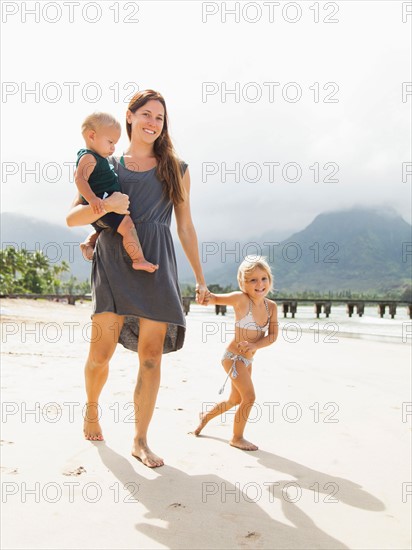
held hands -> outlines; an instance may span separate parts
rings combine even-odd
[[[207,305],[209,300],[210,292],[207,288],[206,284],[201,284],[197,283],[196,286],[195,292],[196,302],[200,304],[201,305]]]
[[[244,341],[237,343],[237,347],[240,354],[248,353],[249,352],[253,352],[257,350],[258,349],[256,345],[256,344],[245,341]]]
[[[124,194],[120,192],[114,192],[111,196],[106,198],[103,202],[106,212],[115,212],[121,214],[130,214],[130,211],[128,210],[130,201],[128,195]]]
[[[89,200],[89,205],[90,205],[92,209],[94,214],[98,215],[101,214],[101,215],[105,213],[104,203],[103,200],[95,196]]]

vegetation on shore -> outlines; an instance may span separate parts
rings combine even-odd
[[[54,263],[40,251],[31,252],[24,249],[19,250],[12,247],[8,247],[0,251],[0,294],[69,294],[73,295],[90,293],[90,281],[81,282],[77,278],[70,274],[70,265],[64,260],[60,263]],[[340,291],[327,290],[323,291],[316,290],[290,291],[284,288],[281,292],[275,291],[269,294],[269,298],[276,300],[291,298],[300,299],[342,299],[342,303],[348,300],[369,300],[388,299],[412,303],[412,284],[407,284],[400,287],[392,288],[387,288],[385,292],[375,290],[361,291],[344,290]],[[223,286],[211,282],[208,287],[211,292],[220,293],[232,292],[238,289],[231,285]],[[182,296],[195,296],[195,284],[181,284],[181,290]]]
[[[0,294],[85,294],[90,292],[90,285],[88,281],[82,282],[78,281],[76,277],[69,275],[70,267],[66,260],[59,263],[52,263],[49,258],[39,251],[31,252],[24,249],[18,250],[13,247],[8,247],[0,251]]]

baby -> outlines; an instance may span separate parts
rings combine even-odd
[[[104,229],[112,229],[120,234],[123,239],[123,246],[131,259],[133,269],[153,272],[158,269],[158,265],[154,265],[145,259],[136,230],[134,223],[129,215],[112,212],[106,213],[103,200],[116,191],[121,191],[117,175],[107,158],[113,154],[121,133],[121,127],[118,121],[109,114],[96,112],[90,115],[84,120],[82,127],[82,134],[84,138],[86,147],[78,151],[75,176],[75,182],[78,190],[85,203],[90,205],[96,215],[103,214],[92,224],[96,231],[87,237],[86,241],[80,245],[85,256],[90,259],[93,253],[94,246],[100,232]]]

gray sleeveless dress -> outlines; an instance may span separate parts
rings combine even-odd
[[[170,227],[173,204],[164,194],[162,184],[156,176],[156,168],[142,172],[129,171],[114,156],[108,160],[113,164],[123,193],[128,194],[130,201],[130,215],[135,225],[146,259],[155,264],[159,264],[159,269],[153,273],[132,269],[130,258],[125,251],[119,234],[109,230],[102,231],[98,239],[94,255],[91,275],[93,303],[93,314],[111,312],[125,316],[125,321],[118,340],[124,347],[137,352],[139,332],[139,317],[168,323],[163,353],[174,352],[183,346],[185,331],[185,320],[178,283],[177,265]],[[183,175],[188,165],[182,162],[181,167]]]

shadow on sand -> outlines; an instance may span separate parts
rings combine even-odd
[[[304,549],[347,549],[344,544],[318,528],[314,521],[293,502],[293,490],[290,499],[285,498],[284,485],[293,483],[290,479],[277,481],[264,487],[268,501],[278,508],[280,500],[284,515],[293,526],[273,519],[258,504],[258,500],[243,491],[239,484],[234,484],[216,475],[189,475],[183,471],[167,465],[155,470],[158,475],[156,479],[150,480],[138,474],[138,470],[145,467],[133,458],[127,459],[103,443],[95,443],[102,461],[127,491],[127,483],[139,488],[137,494],[134,489],[129,495],[148,509],[145,518],[165,521],[165,527],[149,523],[136,522],[135,529],[168,548],[176,549],[237,548]],[[317,494],[321,503],[333,498],[350,505],[372,511],[380,511],[384,509],[383,503],[365,491],[358,485],[350,481],[308,468],[303,465],[264,451],[256,451],[252,455],[266,468],[293,476],[301,489],[313,490],[314,485],[324,498]]]

